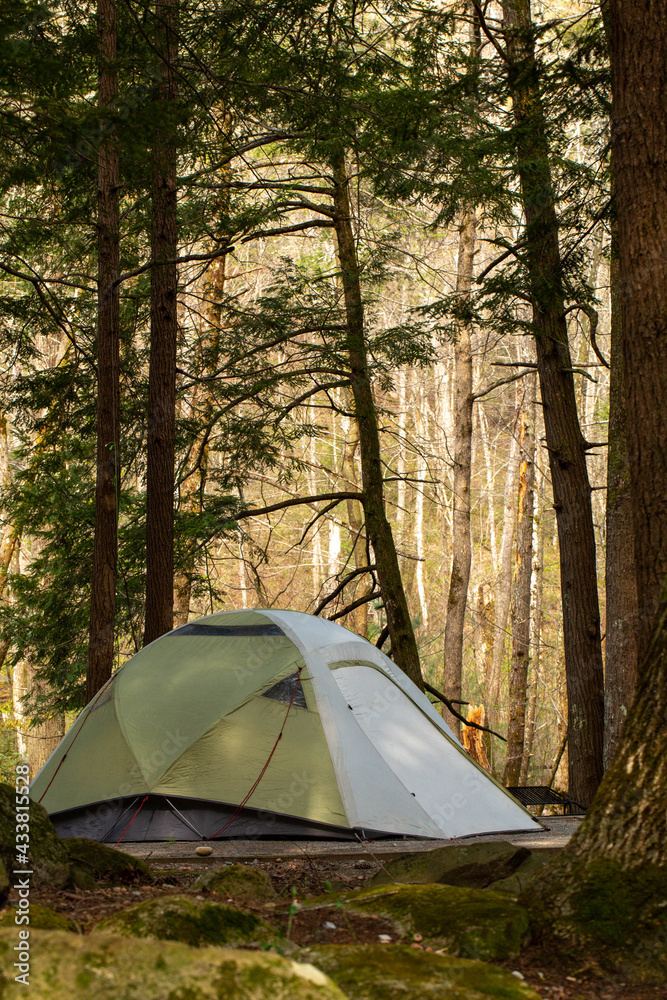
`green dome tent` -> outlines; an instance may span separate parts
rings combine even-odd
[[[390,659],[368,641],[327,620],[294,611],[248,610],[215,614],[192,622],[159,638],[123,664],[81,714],[31,784],[31,796],[45,806],[61,836],[85,836],[106,842],[235,837],[361,837],[389,835],[447,838],[494,832],[535,831],[542,827],[466,753],[425,696]]]

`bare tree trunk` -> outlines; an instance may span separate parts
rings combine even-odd
[[[346,502],[347,510],[347,520],[353,548],[354,568],[359,569],[367,565],[367,560],[363,519],[359,501],[349,498]],[[356,437],[352,438],[344,435],[342,462],[342,472],[346,489],[358,489],[355,455],[359,446],[358,432]],[[368,604],[365,603],[353,610],[347,618],[351,619],[350,623],[354,632],[367,639],[368,623]],[[361,585],[364,578],[358,578],[352,589],[352,595],[355,599],[361,595]],[[368,594],[368,586],[364,590]]]
[[[524,786],[527,782],[529,768],[532,756],[535,731],[535,721],[541,665],[541,642],[543,585],[544,545],[545,532],[542,505],[542,488],[543,478],[539,473],[536,462],[535,476],[536,480],[535,496],[538,514],[534,521],[533,549],[534,553],[533,564],[531,600],[531,628],[529,661],[531,673],[529,691],[528,716],[526,722],[526,734],[519,783]],[[537,427],[535,436],[537,440]]]
[[[535,434],[535,377],[531,376],[525,389],[529,398],[529,413],[522,411],[520,436],[521,458],[519,481],[518,521],[515,584],[511,618],[512,650],[509,689],[509,719],[507,739],[507,752],[503,784],[512,786],[518,785],[524,749],[526,703],[529,659],[531,592],[533,545]]]
[[[444,642],[443,691],[451,701],[460,701],[463,665],[463,641],[466,607],[471,565],[470,493],[472,452],[473,375],[470,323],[464,322],[459,325],[454,351],[455,379],[455,429],[452,519],[452,562],[449,588]],[[476,216],[473,209],[465,209],[461,217],[457,272],[457,294],[463,300],[470,298],[473,278],[473,268],[476,245]],[[443,707],[443,718],[458,738],[460,732],[460,721]]]
[[[117,138],[112,123],[117,98],[116,43],[116,0],[97,0],[98,32],[98,103],[101,114],[110,116],[100,124],[103,132],[98,149],[97,239],[98,256],[97,302],[97,434],[94,547],[91,586],[91,604],[85,700],[90,701],[112,675],[116,605],[118,500],[120,486],[119,293],[116,283],[119,272],[119,158]]]
[[[586,462],[587,445],[579,425],[565,313],[565,300],[557,218],[546,123],[540,89],[529,0],[502,0],[507,76],[513,103],[517,164],[526,223],[525,260],[533,309],[533,323],[546,434],[559,536],[564,639],[569,709],[569,795],[587,807],[591,802],[602,776],[603,714],[603,679],[595,545],[590,486]]]
[[[495,524],[494,493],[494,481],[488,435],[488,426],[483,406],[478,406],[476,412],[478,417],[480,433],[484,456],[487,487],[488,518],[489,528],[489,541],[492,560],[493,573],[495,578],[499,571]]]
[[[320,532],[321,528],[321,520],[315,526],[312,532],[311,543],[313,563],[312,568],[312,598],[317,600],[322,583],[323,573],[322,541]],[[307,470],[309,495],[315,495],[318,491],[315,471],[317,460],[317,440],[313,435],[309,442],[309,465]],[[314,425],[317,421],[315,408],[309,407],[309,422]]]
[[[623,363],[621,299],[618,252],[618,225],[614,215],[611,220],[610,298],[611,312],[611,331],[606,516],[606,558],[605,577],[606,599],[605,686],[604,769],[609,766],[633,697],[636,683],[639,629],[633,525],[633,500],[628,451]],[[603,16],[608,42],[612,41],[608,5],[603,4]]]
[[[424,577],[425,548],[424,539],[424,511],[425,501],[424,492],[425,486],[420,484],[417,488],[416,508],[414,526],[416,557],[416,567],[415,576],[421,616],[421,625],[424,630],[428,629],[428,605]],[[428,470],[425,465],[418,468],[417,472],[418,478],[426,478]]]
[[[517,409],[512,429],[504,492],[503,511],[503,528],[501,538],[499,561],[500,576],[497,585],[495,603],[496,612],[491,673],[488,684],[487,713],[491,726],[496,725],[500,712],[500,697],[502,664],[507,640],[507,625],[511,599],[512,573],[512,554],[516,524],[516,487],[519,469],[519,459],[520,455],[517,431],[517,423],[520,410]]]
[[[423,684],[417,646],[403,586],[391,527],[386,515],[379,432],[368,364],[359,268],[353,231],[344,155],[342,151],[332,156],[334,220],[347,320],[346,348],[351,371],[351,385],[355,406],[355,414],[359,432],[364,514],[367,534],[376,560],[378,578],[382,592],[394,658],[403,671],[423,690]]]
[[[156,129],[152,153],[151,308],[151,340],[149,379],[146,516],[146,547],[147,565],[144,646],[173,628],[175,413],[177,322],[177,212],[176,141],[174,117],[178,90],[177,64],[178,46],[178,0],[156,0],[155,49],[161,62],[161,80],[158,86],[155,114],[159,123]]]

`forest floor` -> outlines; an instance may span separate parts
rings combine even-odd
[[[419,949],[419,942],[398,936],[393,926],[378,917],[346,911],[336,894],[363,887],[380,868],[381,857],[368,854],[364,857],[340,855],[312,856],[311,852],[295,856],[284,850],[285,856],[252,859],[252,864],[268,873],[278,894],[278,900],[269,902],[234,897],[230,902],[256,913],[271,923],[285,936],[286,949],[323,943],[342,944],[378,944],[380,934],[384,936],[388,948],[394,943],[410,944]],[[209,867],[215,867],[217,859],[185,858],[162,862],[152,868],[153,882],[137,881],[123,885],[100,885],[94,889],[65,891],[33,891],[31,901],[49,906],[75,922],[80,932],[85,934],[101,919],[133,903],[153,897],[177,892],[202,897],[192,886],[196,876]],[[499,964],[522,975],[527,983],[545,1000],[664,1000],[667,996],[663,988],[630,987],[621,980],[609,978],[592,965],[568,971],[560,959],[549,960],[527,947],[519,957]],[[289,911],[291,903],[330,892],[333,904],[315,909],[300,908],[290,919]],[[196,844],[188,844],[188,852],[192,855]]]

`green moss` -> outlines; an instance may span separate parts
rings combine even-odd
[[[239,945],[254,941],[273,941],[276,936],[271,926],[251,913],[225,904],[194,899],[183,895],[172,895],[144,901],[120,911],[100,922],[94,929],[94,933],[100,932],[127,935],[133,937],[154,937],[162,940],[179,941],[194,947],[209,945]]]
[[[47,906],[31,902],[29,912],[30,924],[21,926],[28,927],[30,931],[37,929],[44,930],[78,931],[76,925],[68,918]],[[18,909],[13,905],[0,915],[0,928],[16,927],[15,919]]]
[[[580,877],[579,886],[572,899],[573,910],[590,935],[606,945],[621,947],[635,934],[638,918],[653,919],[653,910],[656,904],[667,907],[667,870],[646,867],[627,872],[614,862],[603,859],[597,859],[585,867]],[[663,924],[667,933],[667,913],[663,910]]]
[[[32,869],[31,882],[32,887],[44,887],[63,888],[68,882],[70,875],[69,857],[63,843],[58,836],[44,808],[31,799],[29,807],[30,843],[29,857]],[[14,787],[7,784],[0,784],[0,856],[8,871],[14,870],[15,852],[14,848],[15,838],[16,795]]]
[[[144,862],[125,853],[87,838],[66,838],[63,842],[67,851],[71,864],[94,879],[121,881],[152,880],[153,876],[150,869]]]
[[[611,859],[600,857],[587,860],[569,855],[531,882],[520,897],[520,902],[529,908],[536,939],[544,945],[577,955],[593,955],[603,968],[621,972],[629,978],[645,982],[667,983],[667,868],[653,865],[627,869]]]
[[[484,960],[504,959],[518,954],[528,931],[528,912],[505,895],[487,890],[480,890],[441,885],[399,885],[367,890],[342,897],[351,909],[381,916],[393,922],[402,933],[421,933],[425,943],[436,948],[445,948],[449,954]]]
[[[493,883],[491,887],[494,891],[509,893],[514,896],[518,896],[526,886],[529,880],[542,870],[546,864],[560,853],[562,849],[541,849],[530,852],[530,856],[508,877]]]
[[[182,943],[131,939],[124,937],[105,935],[86,937],[58,932],[36,931],[31,936],[30,1000],[346,1000],[343,994],[323,973],[309,965],[300,964],[266,952],[238,951],[212,947],[193,949]],[[12,946],[15,942],[14,931],[1,930],[0,935],[0,983],[14,978]]]
[[[75,865],[71,865],[70,870],[70,883],[78,889],[95,889],[98,885],[95,879],[92,878],[88,871]]]
[[[328,975],[351,1000],[429,1000],[539,1000],[535,992],[504,969],[483,963],[449,956],[440,956],[402,946],[340,946],[330,945],[300,950],[298,957],[314,964]]]
[[[276,898],[276,893],[268,874],[261,869],[248,865],[238,864],[217,867],[202,874],[194,881],[193,888],[197,890],[202,890],[251,899],[261,899],[270,900]]]

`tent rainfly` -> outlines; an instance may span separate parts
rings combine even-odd
[[[45,806],[61,836],[84,836],[105,842],[239,838],[342,838],[392,836],[451,838],[498,832],[538,831],[542,826],[467,754],[425,696],[388,657],[366,640],[327,620],[294,611],[244,610],[209,615],[165,634],[125,662],[83,711],[33,781],[30,796]]]

